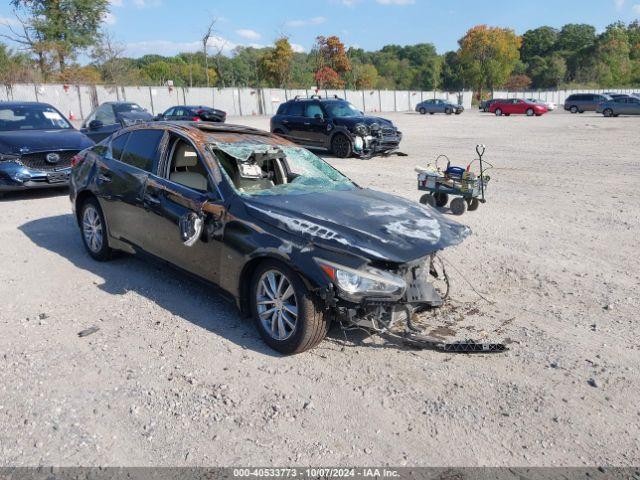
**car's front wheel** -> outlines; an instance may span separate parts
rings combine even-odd
[[[530,108],[526,110],[526,115],[532,117],[530,116],[534,116],[534,112],[535,113],[533,109]]]
[[[608,108],[603,111],[603,115],[606,117],[612,117],[613,115],[613,110],[609,108]]]
[[[252,280],[251,297],[253,317],[259,332],[264,341],[275,350],[284,354],[291,354],[300,353],[312,348],[322,341],[326,337],[330,324],[330,320],[319,307],[299,275],[280,262],[269,260],[261,264],[254,273]]]
[[[102,261],[106,261],[112,258],[113,252],[108,243],[106,225],[102,211],[96,199],[91,197],[83,203],[80,210],[80,218],[83,242],[88,252],[94,260]]]
[[[422,107],[419,109],[419,113],[422,115],[425,115],[426,113],[426,109]]]
[[[451,108],[446,108],[445,110],[445,114],[447,115],[451,115],[453,113]]]
[[[337,133],[333,138],[331,142],[331,148],[333,154],[340,158],[347,158],[351,156],[353,152],[352,144],[349,138],[345,135],[341,133]]]

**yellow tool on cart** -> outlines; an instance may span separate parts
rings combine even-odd
[[[418,190],[430,192],[420,197],[420,203],[430,205],[434,207],[445,207],[449,201],[449,196],[456,196],[450,203],[450,209],[454,215],[463,215],[467,210],[472,211],[477,210],[480,203],[486,203],[485,192],[490,178],[485,172],[494,166],[483,160],[486,147],[482,145],[476,145],[476,151],[478,158],[473,160],[466,168],[453,166],[446,155],[441,155],[436,158],[435,166],[430,165],[425,168],[417,167],[418,179]],[[442,170],[439,165],[440,159],[447,159],[446,169]],[[479,174],[470,170],[476,161],[479,166]]]

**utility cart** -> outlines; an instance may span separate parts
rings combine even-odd
[[[485,145],[476,145],[476,151],[478,158],[473,160],[466,168],[453,166],[446,155],[441,155],[436,158],[435,165],[429,165],[425,168],[421,167],[415,168],[418,175],[418,190],[429,192],[420,197],[420,203],[430,205],[434,207],[445,207],[449,201],[450,196],[456,197],[450,201],[450,208],[453,214],[462,216],[467,210],[472,211],[477,209],[480,203],[486,203],[485,192],[490,178],[485,172],[494,166],[483,160]],[[444,158],[447,162],[446,170],[441,169],[439,163]],[[479,173],[471,170],[476,161],[479,167]]]

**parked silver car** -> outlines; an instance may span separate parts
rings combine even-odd
[[[628,96],[624,97],[619,97],[599,104],[596,110],[597,113],[601,113],[606,117],[616,117],[620,115],[640,115],[640,98],[633,96]]]
[[[427,113],[431,114],[440,113],[444,113],[448,115],[455,113],[457,115],[461,114],[464,110],[464,107],[461,105],[455,104],[446,100],[440,99],[430,99],[417,104],[415,111],[423,115]]]

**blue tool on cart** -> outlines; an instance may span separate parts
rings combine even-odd
[[[436,158],[435,165],[424,168],[418,167],[418,190],[430,192],[420,197],[420,202],[435,207],[445,207],[449,201],[450,196],[456,197],[450,202],[450,210],[456,215],[461,215],[468,211],[478,210],[479,204],[486,202],[485,191],[490,178],[485,172],[494,166],[482,159],[487,148],[483,145],[476,145],[476,151],[478,158],[473,160],[467,167],[453,166],[446,155],[441,155]],[[447,163],[445,170],[440,168],[439,163],[440,159],[446,159]],[[472,171],[472,167],[477,161],[479,168],[479,172]]]

